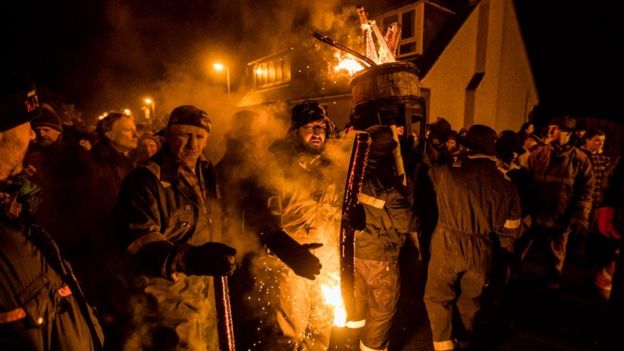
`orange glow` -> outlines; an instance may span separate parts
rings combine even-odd
[[[339,281],[339,276],[336,274],[330,274],[329,281],[326,283],[321,285],[321,289],[323,294],[325,304],[331,306],[334,313],[333,325],[337,326],[342,327],[346,325],[346,312],[343,301]]]
[[[359,62],[354,59],[350,57],[344,57],[338,53],[335,55],[339,62],[334,68],[335,72],[346,71],[351,76],[360,71],[364,69],[364,68]]]
[[[216,71],[220,71],[219,72],[224,70],[225,68],[225,66],[223,64],[219,63],[215,63],[214,62],[213,67]]]

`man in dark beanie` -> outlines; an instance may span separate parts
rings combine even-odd
[[[183,105],[172,110],[166,129],[166,143],[146,164],[131,171],[123,182],[114,213],[119,238],[134,264],[134,286],[140,293],[137,299],[141,302],[131,305],[133,319],[131,328],[135,329],[124,344],[127,349],[156,348],[186,350],[218,350],[212,276],[231,275],[235,268],[235,249],[220,242],[220,215],[218,203],[219,197],[214,166],[202,155],[212,128],[211,120],[205,111],[191,105]]]
[[[40,116],[33,120],[31,124],[37,136],[36,142],[42,146],[49,146],[59,141],[61,137],[63,130],[61,118],[49,104],[42,104]]]
[[[432,238],[430,259],[424,299],[432,330],[434,350],[454,350],[469,343],[473,328],[475,315],[480,309],[480,298],[489,273],[493,250],[496,243],[504,250],[513,251],[513,245],[520,223],[520,206],[517,191],[513,185],[497,168],[494,156],[496,132],[487,126],[473,124],[461,141],[469,150],[460,163],[435,165],[429,172],[434,185],[439,213],[439,219]],[[459,323],[454,323],[454,315],[460,315]]]
[[[22,163],[29,143],[35,136],[28,121],[40,113],[39,103],[34,85],[22,77],[0,77],[0,274],[0,350],[101,350],[103,338],[99,325],[86,302],[69,264],[64,260],[54,240],[41,228],[30,223],[23,214],[26,200],[21,192],[19,173],[22,169]]]
[[[256,226],[262,244],[266,246],[269,254],[260,258],[261,265],[269,268],[266,279],[262,284],[276,287],[276,298],[268,307],[277,322],[279,333],[269,343],[274,350],[328,350],[334,314],[324,301],[321,286],[329,283],[338,284],[333,274],[339,274],[339,255],[338,242],[342,196],[338,191],[338,183],[344,181],[334,163],[325,155],[326,143],[333,135],[333,125],[327,116],[325,110],[318,102],[309,100],[292,107],[291,125],[286,136],[273,142],[269,149],[275,161],[265,167],[270,170],[270,176],[265,180],[267,197],[264,220]]]
[[[367,170],[358,202],[363,205],[366,222],[364,230],[356,232],[355,263],[355,297],[357,306],[355,320],[347,324],[351,328],[363,327],[360,338],[360,350],[386,350],[389,342],[391,322],[396,310],[400,289],[398,260],[400,251],[405,241],[405,236],[410,230],[413,215],[406,194],[406,190],[402,183],[402,178],[396,173],[393,152],[398,143],[393,139],[391,128],[387,126],[375,125],[366,130],[371,136],[372,142],[367,164]]]
[[[568,238],[571,232],[582,234],[586,233],[589,227],[589,221],[592,205],[592,196],[594,188],[594,177],[590,159],[584,152],[569,143],[575,124],[575,120],[567,117],[553,119],[549,127],[549,143],[533,151],[529,156],[527,168],[531,176],[532,185],[535,200],[531,210],[533,226],[529,234],[535,239],[535,245],[524,248],[524,252],[532,249],[536,257],[540,257],[543,262],[544,274],[547,285],[552,288],[556,289],[560,287],[561,272],[563,268],[567,250]]]

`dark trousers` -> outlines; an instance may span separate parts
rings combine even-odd
[[[474,318],[480,307],[480,298],[487,278],[488,264],[492,252],[483,252],[478,255],[488,261],[476,266],[462,255],[458,249],[456,253],[447,246],[448,242],[441,242],[441,238],[434,237],[432,242],[431,257],[428,268],[428,277],[425,289],[424,300],[430,322],[435,350],[453,350],[455,346],[454,342],[455,338],[463,339],[468,337],[473,330]],[[460,318],[460,328],[454,328],[453,322],[456,311]],[[471,255],[470,251],[464,254]]]

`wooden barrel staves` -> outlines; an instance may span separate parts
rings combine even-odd
[[[415,64],[408,62],[392,62],[375,66],[360,72],[353,77],[350,83],[354,105],[374,100],[393,98],[420,97],[418,70]]]

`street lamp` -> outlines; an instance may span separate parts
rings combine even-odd
[[[145,111],[145,117],[148,122],[151,125],[153,122],[154,117],[155,119],[155,101],[151,98],[147,97],[143,99],[143,101],[144,105],[142,109]]]
[[[230,92],[230,77],[229,68],[226,66],[220,63],[215,63],[214,62],[213,67],[216,71],[220,72],[225,70],[226,75],[227,91],[228,95]]]

